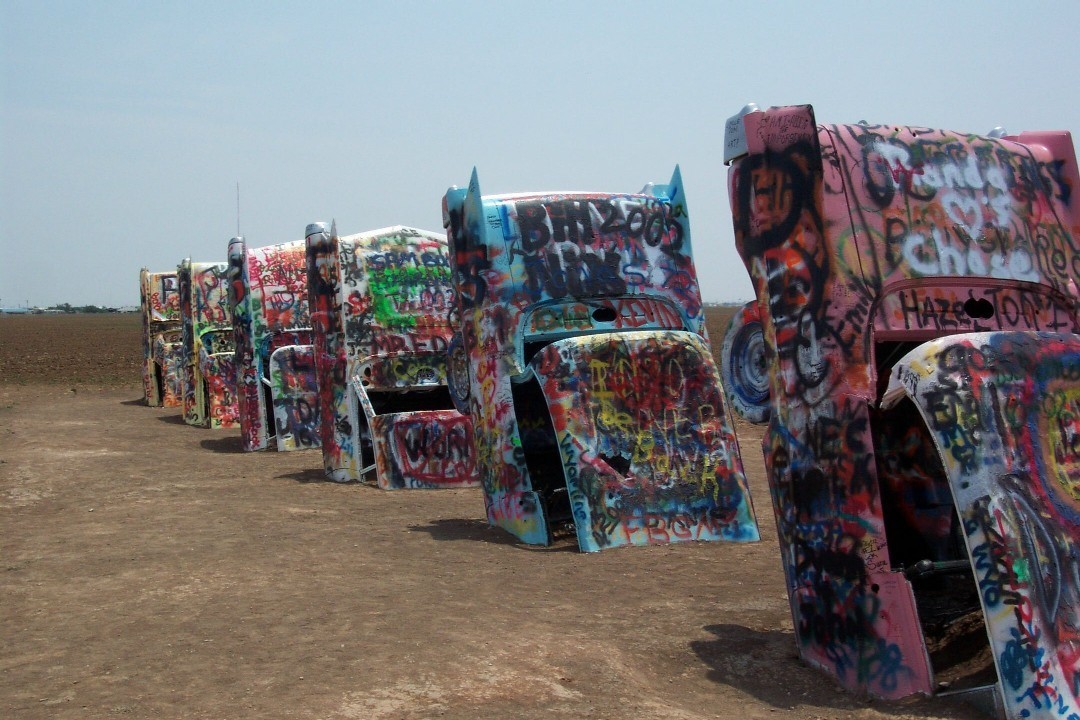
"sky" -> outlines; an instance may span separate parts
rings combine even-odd
[[[750,101],[761,107],[812,103],[819,122],[917,125],[961,131],[1079,130],[1080,3],[971,1],[883,3],[871,2],[470,2],[93,2],[0,1],[0,307],[72,305],[137,306],[139,269],[169,270],[187,256],[199,261],[225,260],[227,241],[239,231],[253,247],[302,239],[308,222],[335,220],[342,235],[399,224],[441,232],[441,199],[449,185],[466,185],[475,166],[483,194],[556,190],[636,192],[648,182],[667,182],[676,164],[681,165],[699,280],[705,301],[732,302],[751,298],[751,284],[735,249],[722,153],[724,121]]]

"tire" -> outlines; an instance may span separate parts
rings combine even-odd
[[[762,424],[768,421],[771,413],[769,350],[765,339],[757,301],[746,304],[732,319],[724,336],[721,358],[721,372],[724,389],[733,410],[746,421],[755,424]]]

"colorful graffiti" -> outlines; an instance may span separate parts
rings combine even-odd
[[[557,523],[573,523],[581,549],[699,539],[757,539],[757,530],[736,442],[719,389],[719,377],[703,342],[703,314],[679,169],[670,183],[639,194],[573,194],[482,196],[475,170],[467,189],[451,188],[444,197],[444,224],[450,231],[461,333],[450,348],[454,402],[469,407],[488,520],[529,543],[547,544]]]
[[[177,270],[182,322],[182,336],[184,359],[184,382],[183,405],[185,422],[192,425],[215,428],[230,428],[238,425],[238,410],[233,353],[234,346],[228,304],[227,263],[194,263],[185,258]]]
[[[273,439],[278,450],[285,451],[319,447],[318,406],[308,298],[305,242],[301,241],[248,249],[243,238],[237,236],[229,242],[229,295],[232,317],[240,426],[243,448],[249,451],[266,449]]]
[[[461,487],[477,485],[472,449],[471,428],[468,418],[453,410],[431,410],[420,412],[389,413],[368,416],[379,487],[384,489]]]
[[[891,374],[886,405],[908,398],[915,403],[931,431],[959,509],[996,660],[1003,699],[1010,717],[1080,717],[1080,336],[1042,333],[984,333],[957,336],[927,343],[903,358]]]
[[[271,352],[269,363],[270,393],[273,400],[274,423],[278,449],[284,451],[320,448],[317,379],[313,346],[302,342],[292,342]],[[309,339],[309,333],[304,332],[301,337],[292,337],[293,341]]]
[[[762,333],[760,314],[756,303],[749,303],[738,311],[732,318],[724,336],[721,354],[721,369],[724,389],[733,409],[743,418],[754,423],[764,423],[769,417],[769,350]]]
[[[703,338],[693,333],[665,331],[602,334],[557,341],[545,347],[531,363],[550,408],[575,524],[582,550],[594,551],[616,545],[664,543],[680,540],[758,540],[758,533],[744,478],[731,454],[738,444],[723,412],[724,404],[710,350]]]
[[[763,447],[800,655],[857,691],[890,698],[935,690],[911,584],[903,575],[901,547],[889,547],[885,503],[910,501],[932,506],[936,491],[928,479],[911,479],[923,471],[917,437],[897,433],[877,458],[874,444],[885,442],[880,416],[874,411],[892,363],[917,344],[943,335],[976,330],[1049,330],[1077,332],[1080,261],[1074,192],[1080,182],[1068,133],[1028,133],[1000,139],[914,127],[874,125],[818,125],[809,105],[750,112],[729,120],[726,146],[732,149],[729,188],[737,246],[756,289],[754,308],[768,363],[769,427]],[[911,531],[942,532],[943,514],[955,512],[924,513]],[[890,466],[920,485],[891,493]],[[731,351],[753,356],[747,339]]]
[[[338,243],[336,229],[330,230],[324,223],[312,223],[305,230],[309,301],[313,335],[318,393],[319,432],[325,473],[332,481],[343,482],[360,479],[360,469],[364,466],[356,418],[356,408],[348,392],[348,365],[341,310],[338,303],[341,284],[337,247]]]
[[[147,405],[161,407],[178,407],[182,404],[183,390],[183,354],[182,349],[179,293],[176,272],[161,272],[153,273],[144,268],[140,273],[140,294],[142,323],[143,373],[144,399]]]
[[[451,334],[449,318],[456,305],[445,237],[402,225],[340,238],[322,224],[309,225],[307,240],[308,283],[315,336],[315,367],[318,378],[320,432],[325,469],[331,480],[361,480],[373,468],[377,485],[384,489],[458,487],[476,485],[468,418],[453,410],[447,390],[446,353]]]

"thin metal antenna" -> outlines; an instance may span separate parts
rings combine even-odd
[[[236,185],[236,197],[237,219],[237,237],[241,237],[240,226],[240,192],[239,183],[237,180]]]

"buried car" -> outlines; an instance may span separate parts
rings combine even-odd
[[[725,341],[725,378],[749,420],[769,422],[763,449],[799,652],[804,660],[829,672],[849,689],[891,699],[915,693],[960,693],[1014,717],[1074,717],[1080,692],[1080,639],[1077,622],[1076,419],[1076,333],[1080,332],[1080,236],[1075,193],[1080,184],[1071,137],[1065,132],[977,135],[903,125],[818,125],[810,105],[759,110],[749,107],[728,122],[725,144],[736,244],[755,287],[756,300],[733,321]],[[1040,429],[1068,417],[1052,439]]]
[[[233,357],[233,342],[227,293],[227,264],[194,262],[186,258],[180,265],[177,272],[182,324],[183,364],[183,409],[185,422],[199,427],[230,428],[238,424]]]
[[[307,266],[319,399],[320,432],[325,472],[334,481],[364,480],[373,471],[376,485],[383,489],[459,488],[477,485],[469,419],[454,409],[447,387],[446,352],[451,334],[450,319],[454,304],[446,239],[441,235],[400,225],[342,237],[323,223],[312,223],[307,230]]]
[[[238,411],[243,449],[250,451],[262,450],[274,443],[278,450],[287,451],[319,447],[318,398],[308,303],[306,263],[306,246],[303,240],[251,249],[247,248],[244,238],[235,236],[228,245],[229,293],[235,350],[234,361],[236,376]]]
[[[955,503],[975,578],[999,678],[1000,698],[1009,717],[1080,717],[1080,452],[1080,334],[1001,332],[957,335],[923,344],[903,357],[893,369],[882,404],[888,421],[897,407],[910,402],[928,427],[944,470],[945,484]],[[948,562],[925,559],[913,568],[916,576],[952,570]],[[966,572],[971,568],[962,560],[955,564]]]
[[[444,198],[444,224],[449,230],[461,324],[450,353],[452,391],[460,408],[471,414],[488,521],[533,544],[549,544],[557,527],[572,524],[581,550],[692,540],[758,540],[758,530],[737,444],[704,331],[704,317],[694,264],[681,178],[677,167],[671,182],[634,194],[570,192],[482,196],[475,169],[468,188],[450,188]]]
[[[183,390],[183,352],[177,272],[151,272],[144,267],[140,273],[140,291],[142,326],[143,368],[144,399],[147,405],[155,407],[178,407],[182,404]]]

